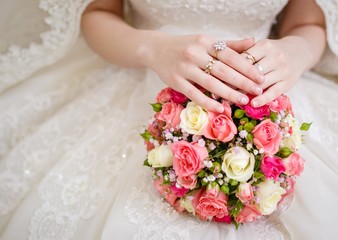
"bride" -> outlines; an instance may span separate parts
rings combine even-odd
[[[144,0],[28,0],[0,2],[1,13],[0,98],[0,239],[229,239],[332,239],[337,235],[338,197],[338,112],[337,108],[338,44],[338,2],[334,0],[285,1],[175,0],[166,1]],[[298,120],[313,122],[310,133],[305,137],[301,155],[306,159],[304,172],[298,179],[293,199],[287,199],[271,217],[242,226],[237,230],[231,225],[198,221],[190,216],[180,215],[161,199],[153,188],[148,168],[142,166],[146,150],[139,134],[151,114],[149,103],[153,102],[156,94],[165,84],[183,93],[205,108],[214,111],[223,111],[222,106],[198,92],[195,83],[232,102],[245,104],[249,101],[244,92],[255,96],[250,103],[255,107],[261,106],[288,90]],[[270,35],[272,24],[279,31]],[[268,36],[279,37],[268,41]],[[83,36],[79,35],[80,24]]]

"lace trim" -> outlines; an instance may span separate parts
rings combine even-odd
[[[41,67],[51,64],[61,57],[64,56],[75,42],[80,30],[79,24],[82,13],[88,4],[94,0],[79,0],[75,1],[63,0],[41,0],[39,6],[43,10],[49,14],[45,19],[46,24],[50,26],[50,30],[45,32],[40,35],[42,42],[41,44],[31,43],[28,48],[23,48],[17,45],[12,45],[6,54],[0,56],[0,92],[1,92],[19,82]]]

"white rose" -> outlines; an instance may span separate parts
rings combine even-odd
[[[228,178],[233,179],[240,182],[244,182],[251,178],[252,175],[254,171],[255,160],[254,155],[248,152],[245,148],[241,147],[233,147],[228,150],[223,157],[222,168]]]
[[[276,208],[278,203],[281,199],[283,194],[287,193],[286,192],[283,188],[280,187],[280,183],[279,182],[275,182],[271,179],[268,180],[257,185],[258,189],[256,192],[256,196],[258,197],[258,202],[260,210],[260,211],[263,215],[268,215],[272,213]]]
[[[180,115],[181,123],[180,121],[180,126],[182,129],[190,134],[201,135],[203,135],[203,132],[208,123],[208,114],[204,109],[193,102],[189,102],[186,107],[181,113]]]
[[[185,209],[189,212],[195,214],[195,212],[192,202],[192,197],[190,196],[186,196],[188,197],[181,198],[180,201],[180,206]]]
[[[168,145],[160,145],[153,149],[148,153],[148,161],[151,166],[156,168],[157,167],[168,167],[172,166],[173,162],[173,154],[170,146]]]
[[[286,120],[291,128],[292,128],[292,134],[290,137],[286,138],[282,141],[282,146],[290,149],[293,151],[294,151],[298,150],[301,146],[302,142],[302,137],[301,133],[300,126],[297,120],[292,117],[292,115],[288,115],[286,118]]]

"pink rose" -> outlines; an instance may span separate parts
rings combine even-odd
[[[171,101],[178,104],[182,104],[186,102],[188,99],[185,95],[172,89],[171,94]]]
[[[286,110],[289,107],[290,103],[289,98],[285,95],[283,94],[279,96],[279,97],[268,104],[270,109],[275,112],[278,112]]]
[[[192,202],[194,208],[197,216],[201,217],[201,219],[206,220],[210,220],[213,218],[222,219],[227,216],[229,215],[227,207],[227,197],[223,192],[219,191],[217,195],[208,194],[205,190],[203,190],[196,194],[196,195]]]
[[[162,89],[157,95],[156,98],[157,102],[163,104],[170,101],[171,97],[171,88],[166,88]]]
[[[180,115],[183,109],[183,106],[175,103],[167,102],[169,103],[165,103],[162,105],[162,109],[160,112],[157,117],[158,119],[165,122],[167,124],[163,127],[166,129],[172,128],[176,128],[180,123]]]
[[[197,181],[197,176],[195,175],[190,175],[186,176],[178,176],[178,178],[177,178],[179,183],[185,188],[190,189],[194,189],[196,187]]]
[[[287,158],[282,160],[284,164],[286,169],[285,172],[290,175],[294,175],[298,176],[303,172],[304,166],[304,160],[297,152],[293,153]]]
[[[245,205],[244,207],[235,218],[235,221],[238,223],[242,223],[255,221],[261,214],[260,212],[255,206],[251,205]]]
[[[286,170],[281,159],[277,157],[273,156],[269,156],[265,155],[261,163],[261,165],[260,167],[262,171],[267,178],[271,178],[277,181],[279,179],[279,175]]]
[[[157,102],[164,104],[164,103],[171,102],[179,104],[181,104],[185,103],[188,99],[185,95],[170,88],[167,88],[163,89],[158,93],[156,98]]]
[[[217,222],[224,223],[224,222],[229,224],[233,221],[232,220],[231,216],[227,215],[222,218],[220,218],[214,217],[214,221]]]
[[[190,143],[183,141],[176,142],[171,145],[174,157],[173,162],[173,167],[178,177],[189,176],[194,175],[200,171],[204,167],[203,160],[208,156],[208,152],[206,148],[201,146],[196,143]]]
[[[172,185],[171,188],[171,190],[173,193],[174,194],[178,197],[182,197],[190,190],[184,187],[179,188],[177,187],[176,186],[176,185]]]
[[[232,140],[237,132],[237,128],[233,121],[231,117],[231,110],[230,106],[226,103],[223,103],[224,108],[224,112],[220,114],[218,113],[208,111],[208,115],[209,121],[207,126],[204,132],[204,136],[210,139],[219,140],[217,141],[227,142]]]
[[[264,116],[269,116],[270,114],[269,106],[267,105],[265,105],[260,107],[254,108],[256,107],[251,106],[251,99],[254,98],[250,95],[248,95],[249,99],[249,101],[246,105],[242,106],[238,106],[244,110],[245,110],[246,114],[250,117],[254,119],[258,119],[260,120],[264,119]]]
[[[242,183],[238,186],[237,190],[236,195],[241,202],[245,204],[252,200],[254,196],[252,187],[250,183]]]
[[[280,129],[278,125],[274,123],[269,119],[266,119],[259,124],[255,126],[254,130],[252,131],[254,138],[253,140],[257,148],[259,149],[263,148],[266,154],[271,155],[273,155],[278,152],[280,144],[282,139],[282,135],[280,133]]]
[[[159,178],[154,181],[154,186],[157,191],[164,197],[166,201],[172,205],[174,205],[175,201],[177,200],[178,196],[175,195],[171,190],[171,186],[167,184],[163,184],[163,178]]]

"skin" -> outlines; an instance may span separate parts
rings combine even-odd
[[[264,39],[255,43],[253,38],[239,41],[227,41],[227,48],[217,53],[217,58],[209,75],[204,71],[209,60],[216,55],[213,45],[216,39],[210,36],[201,34],[193,35],[175,36],[160,32],[150,30],[136,29],[127,24],[122,18],[123,0],[96,0],[87,8],[82,17],[82,30],[88,44],[91,48],[108,61],[119,66],[149,68],[156,72],[163,82],[172,88],[183,93],[190,99],[209,111],[222,112],[224,107],[215,100],[206,96],[195,87],[195,83],[221,97],[235,103],[246,104],[249,100],[244,93],[248,93],[255,96],[251,102],[254,107],[259,107],[274,99],[291,88],[304,71],[313,67],[320,57],[324,50],[326,42],[325,35],[325,20],[322,12],[313,0],[308,0],[306,4],[301,0],[290,0],[284,11],[280,23],[279,40]],[[242,51],[246,51],[254,56],[257,61],[254,66]],[[257,64],[261,66],[264,71],[259,71]],[[301,9],[302,15],[298,14]]]

